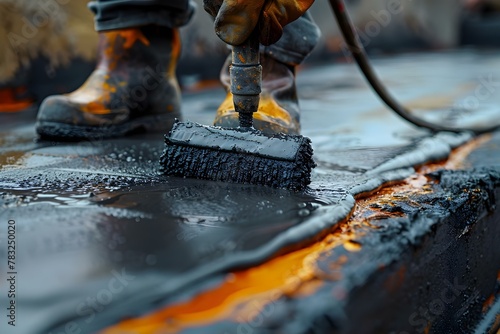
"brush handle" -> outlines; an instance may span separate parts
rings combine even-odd
[[[253,113],[258,110],[261,90],[262,76],[262,68],[260,64],[259,53],[259,42],[256,32],[250,38],[241,45],[233,46],[232,51],[232,63],[230,67],[231,92],[233,95],[233,99],[235,111],[239,113],[240,128],[253,128]]]

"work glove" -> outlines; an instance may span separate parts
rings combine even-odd
[[[269,45],[278,41],[283,35],[283,27],[297,19],[306,12],[315,0],[204,0],[204,7],[207,12],[215,18],[215,33],[225,42],[232,45],[240,45],[251,35],[254,30],[258,32],[260,43],[265,45]]]

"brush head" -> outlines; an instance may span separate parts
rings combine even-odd
[[[160,160],[163,172],[167,175],[190,178],[237,183],[260,185],[293,190],[303,190],[310,182],[311,169],[316,166],[312,158],[313,152],[310,139],[302,136],[278,134],[268,135],[254,129],[242,129],[211,127],[189,122],[176,122],[169,134],[165,138],[166,146]]]

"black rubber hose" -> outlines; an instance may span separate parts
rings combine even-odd
[[[345,41],[357,64],[371,86],[387,106],[393,110],[404,119],[420,127],[426,128],[435,131],[449,131],[454,132],[471,131],[477,133],[491,132],[500,128],[500,124],[494,125],[490,125],[478,128],[465,128],[444,126],[432,123],[413,116],[411,111],[394,99],[378,77],[370,63],[368,57],[348,14],[343,0],[330,0],[330,4],[332,8]]]

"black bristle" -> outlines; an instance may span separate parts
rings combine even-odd
[[[205,148],[186,145],[179,145],[166,140],[166,146],[160,159],[163,173],[167,175],[190,178],[237,183],[260,185],[297,191],[303,190],[311,182],[310,173],[315,164],[312,158],[313,152],[310,141],[307,137],[300,146],[295,161],[288,161],[234,151],[230,152],[214,149],[209,147]]]

